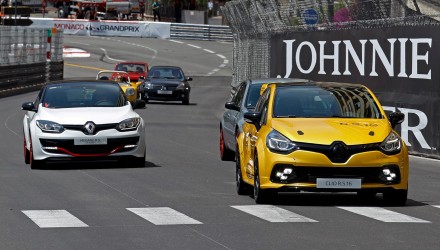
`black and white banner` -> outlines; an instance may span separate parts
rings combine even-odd
[[[271,36],[270,71],[270,77],[285,77],[311,79],[318,81],[327,81],[357,83],[364,84],[374,91],[387,111],[397,108],[407,116],[400,127],[400,132],[412,153],[440,156],[440,91],[440,26],[410,26],[402,27],[359,29],[330,31],[296,32],[279,34]]]

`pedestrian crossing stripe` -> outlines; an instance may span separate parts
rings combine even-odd
[[[130,211],[148,221],[156,225],[173,225],[194,224],[203,224],[203,223],[194,219],[175,210],[168,207],[158,207],[154,208],[149,207],[145,208],[126,208]]]
[[[377,220],[385,222],[404,223],[431,223],[431,222],[413,217],[409,216],[399,213],[382,208],[378,207],[337,207],[339,208],[350,212],[368,217]]]
[[[41,228],[57,228],[90,227],[66,210],[22,210],[23,213]],[[126,208],[127,210],[156,225],[173,225],[196,224],[203,224],[203,223],[173,209],[168,207],[157,207],[155,208],[147,207],[141,208]],[[230,206],[233,208],[246,213],[252,215],[269,222],[319,222],[315,220],[276,206],[270,205],[243,205],[239,206]],[[335,207],[340,209],[383,222],[400,223],[431,223],[431,222],[382,208],[378,207]],[[440,205],[432,205],[433,207],[440,208]]]
[[[88,225],[83,222],[76,217],[65,210],[23,210],[22,212],[41,228],[60,228],[83,227],[88,227]]]
[[[318,221],[305,217],[295,213],[275,206],[269,205],[252,205],[248,206],[231,206],[231,207],[252,215],[267,221],[272,222],[318,222]]]

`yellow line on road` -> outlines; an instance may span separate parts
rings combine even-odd
[[[101,71],[104,70],[109,70],[107,69],[99,68],[87,66],[75,64],[66,63],[64,64],[65,66],[76,67],[88,69]]]

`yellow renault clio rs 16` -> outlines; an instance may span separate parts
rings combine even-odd
[[[372,197],[382,192],[384,200],[391,205],[404,205],[407,199],[409,162],[407,146],[393,128],[404,120],[404,115],[399,112],[393,112],[387,117],[375,95],[365,86],[356,84],[313,82],[295,83],[275,83],[263,86],[261,95],[254,111],[245,113],[244,117],[246,121],[242,132],[237,139],[238,151],[236,155],[236,172],[237,192],[242,195],[253,189],[254,198],[257,203],[268,203],[281,191],[296,192],[301,191],[324,192],[356,192],[363,197]]]

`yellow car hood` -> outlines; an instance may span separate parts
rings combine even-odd
[[[272,128],[276,130],[293,141],[325,145],[329,145],[335,141],[342,141],[347,145],[367,144],[369,143],[382,142],[390,132],[391,128],[387,119],[369,119],[325,118],[272,118]]]

